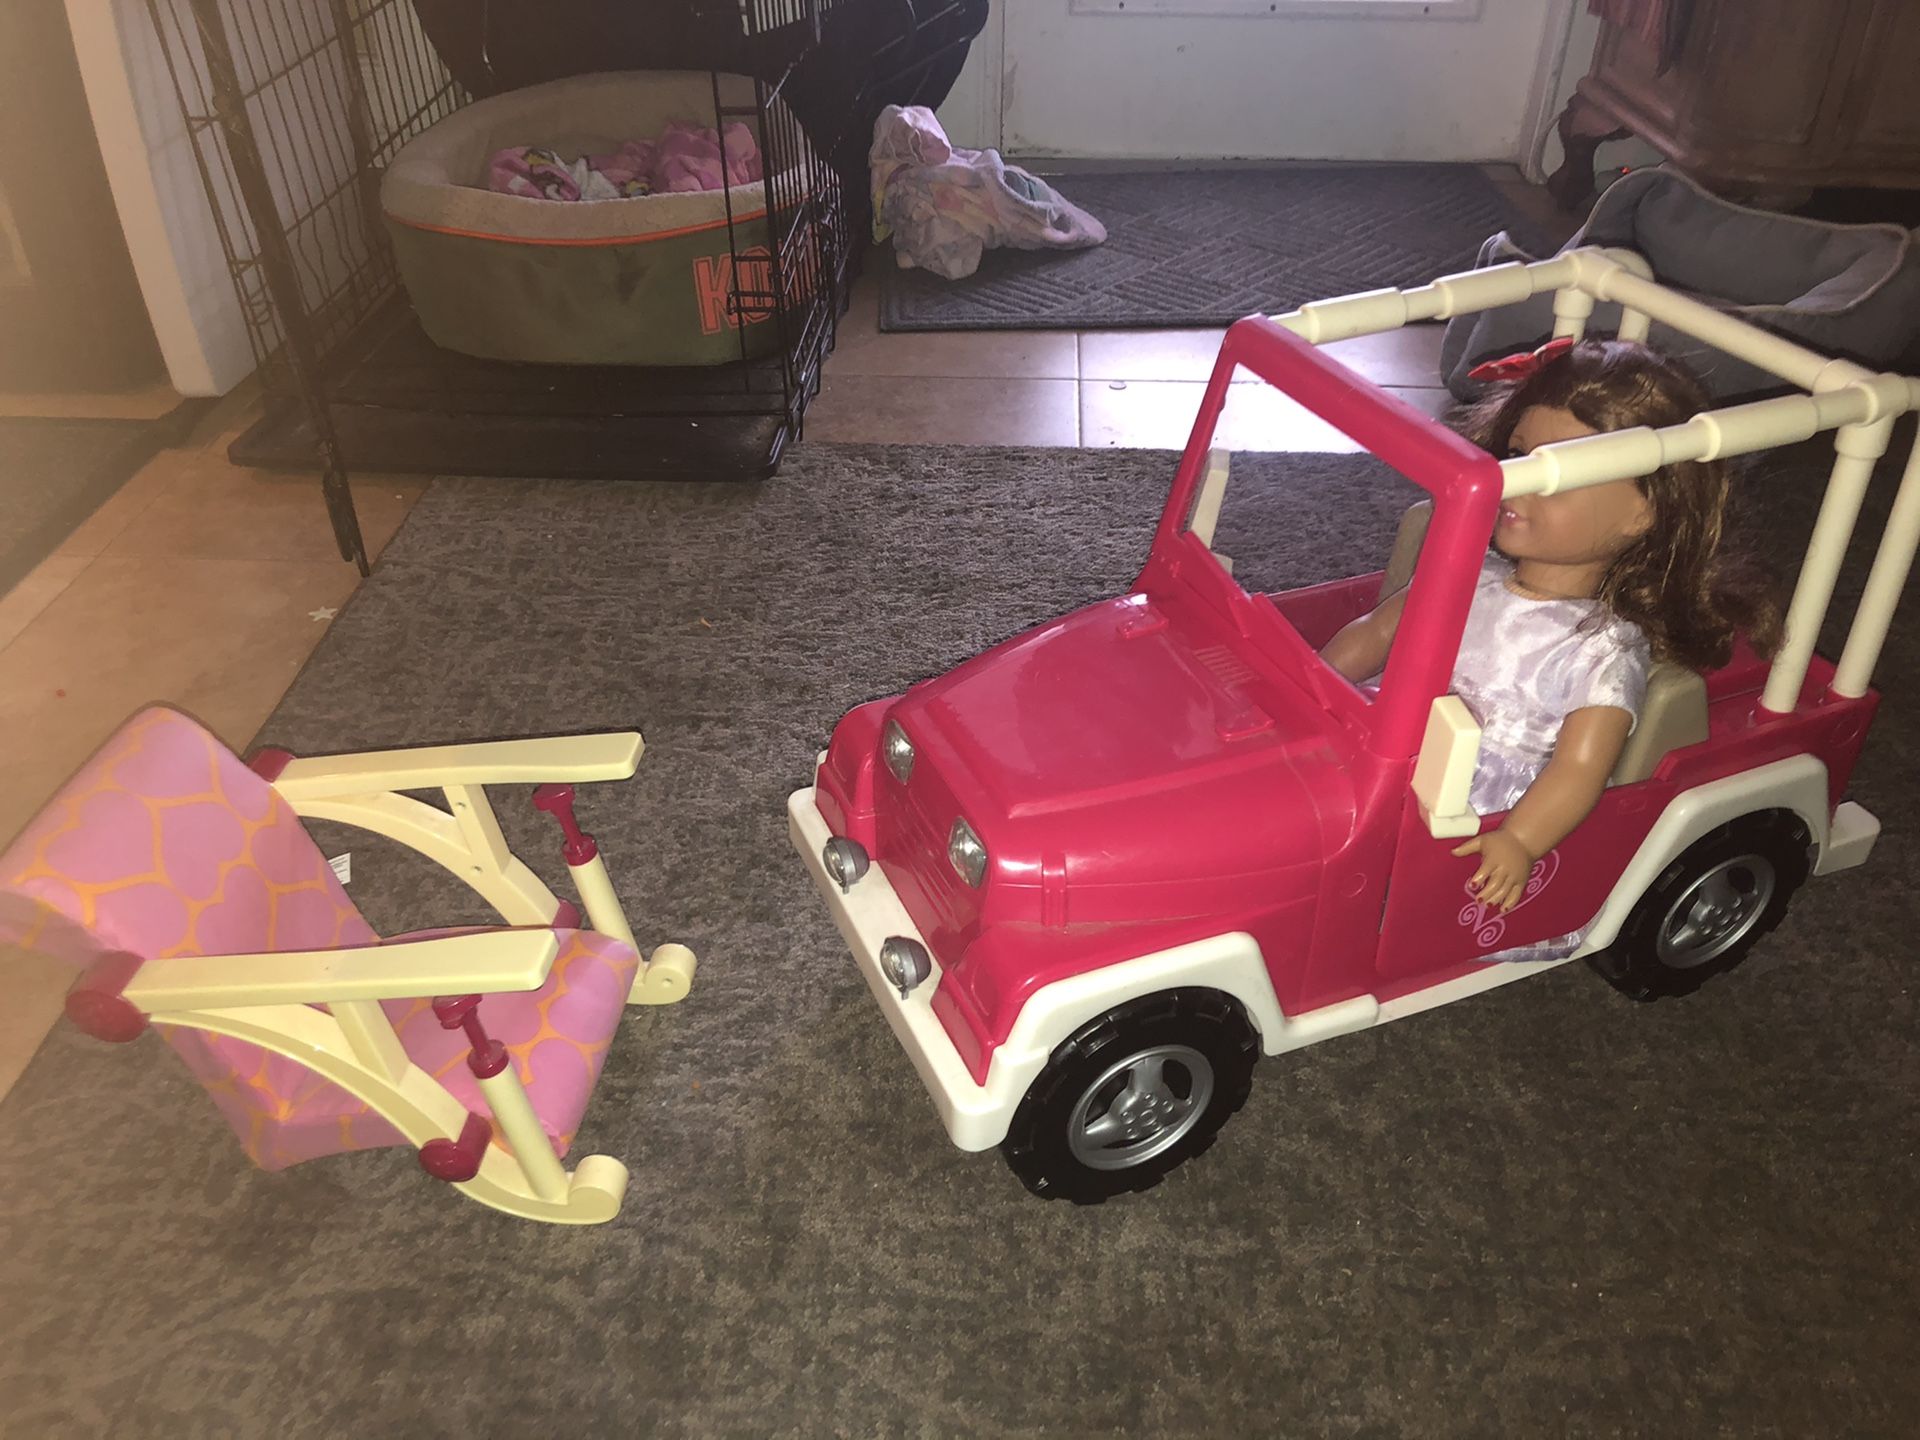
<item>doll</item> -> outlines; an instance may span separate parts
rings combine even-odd
[[[1636,721],[1653,660],[1669,660],[1699,671],[1727,664],[1737,630],[1765,655],[1779,639],[1779,610],[1733,575],[1719,553],[1729,479],[1724,463],[1676,462],[1647,477],[1503,502],[1474,597],[1450,687],[1481,720],[1484,740],[1469,797],[1477,814],[1508,812],[1500,825],[1452,851],[1479,860],[1469,888],[1489,907],[1509,911],[1521,900],[1531,868],[1579,825],[1598,802]],[[1560,342],[1477,369],[1474,377],[1495,381],[1486,398],[1462,417],[1462,432],[1500,458],[1523,455],[1542,445],[1624,428],[1681,424],[1710,404],[1701,387],[1680,365],[1641,345],[1617,341]],[[1340,631],[1321,652],[1332,667],[1356,683],[1381,672],[1406,598],[1404,588]],[[1585,931],[1491,958],[1557,959],[1577,949]]]

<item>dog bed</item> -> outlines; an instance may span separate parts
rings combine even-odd
[[[534,144],[573,154],[612,150],[627,140],[654,136],[676,119],[718,128],[713,77],[709,72],[646,71],[597,74],[541,84],[475,102],[434,125],[400,151],[384,175],[380,198],[401,276],[428,337],[447,349],[491,359],[552,363],[657,366],[715,365],[767,353],[780,343],[771,302],[753,296],[735,305],[736,262],[741,290],[771,292],[766,181],[713,190],[571,204],[484,189],[490,157],[503,148]],[[722,75],[719,89],[725,106],[753,104],[752,81]],[[802,193],[797,175],[769,177],[784,205]]]
[[[1920,332],[1920,244],[1901,226],[1884,224],[1843,225],[1747,208],[1713,195],[1676,170],[1655,168],[1625,176],[1603,193],[1588,220],[1562,251],[1592,245],[1631,249],[1648,260],[1658,281],[1824,354],[1844,356],[1878,369],[1897,366]],[[1455,396],[1471,400],[1484,390],[1466,372],[1482,360],[1536,344],[1553,331],[1552,296],[1541,295],[1523,304],[1450,321],[1443,341],[1442,373]],[[1718,400],[1780,389],[1784,381],[1656,323],[1649,338],[1651,345],[1688,363]],[[1483,266],[1531,258],[1502,233],[1487,240],[1478,261]],[[1619,306],[1601,304],[1589,322],[1594,333],[1610,333],[1618,326]]]

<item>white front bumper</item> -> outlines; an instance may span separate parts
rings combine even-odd
[[[1016,1076],[996,1058],[986,1087],[975,1082],[930,1006],[942,976],[938,958],[933,958],[931,976],[904,998],[880,969],[879,952],[886,939],[897,937],[926,942],[877,863],[845,894],[824,867],[823,850],[833,834],[818,810],[812,786],[794,793],[789,799],[790,837],[834,917],[886,1019],[920,1075],[954,1144],[971,1152],[999,1145],[1035,1066],[1020,1066]]]

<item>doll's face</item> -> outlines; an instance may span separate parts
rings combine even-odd
[[[1622,480],[1553,495],[1517,497],[1503,502],[1494,533],[1496,547],[1510,558],[1560,566],[1604,566],[1652,524],[1652,507],[1633,480]],[[1509,456],[1521,456],[1545,445],[1598,433],[1567,410],[1537,406],[1525,410],[1511,435]]]

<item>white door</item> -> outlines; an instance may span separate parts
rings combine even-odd
[[[995,0],[994,10],[942,115],[957,143],[996,146],[1012,154],[1131,159],[1269,159],[1383,161],[1529,161],[1536,142],[1582,70],[1593,32],[1578,0]],[[1567,64],[1569,32],[1579,53]]]

